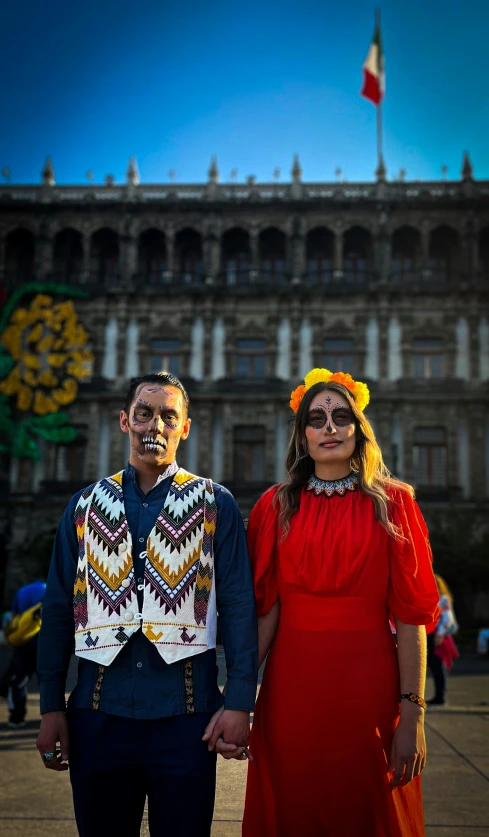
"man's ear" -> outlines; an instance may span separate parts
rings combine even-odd
[[[189,417],[184,421],[183,430],[180,438],[181,440],[185,440],[188,438],[192,421]]]
[[[121,410],[120,415],[120,426],[121,430],[125,433],[129,433],[129,418],[127,414],[124,410]]]

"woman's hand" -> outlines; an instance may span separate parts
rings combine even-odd
[[[400,720],[393,738],[389,770],[395,770],[392,782],[392,788],[406,785],[414,778],[420,775],[426,764],[426,744],[424,730],[424,710],[415,704],[410,704],[403,707]]]
[[[239,745],[225,741],[222,736],[226,726],[223,722],[222,716],[225,710],[223,706],[214,713],[205,730],[202,740],[210,742],[208,746],[209,750],[214,749],[227,760],[232,759],[243,760],[247,759],[252,760],[252,757],[245,744]],[[233,713],[228,711],[227,716],[231,716],[232,721],[236,722],[236,717],[246,713]],[[249,735],[249,716],[248,714],[247,735],[245,733],[246,743]],[[238,717],[238,726],[242,719]],[[235,726],[235,723],[230,726]],[[229,717],[227,719],[229,724]],[[232,730],[238,732],[238,730]]]

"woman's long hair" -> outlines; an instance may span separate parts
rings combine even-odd
[[[290,528],[290,519],[299,507],[299,498],[302,487],[306,485],[315,468],[315,463],[308,453],[307,442],[305,433],[311,403],[317,394],[324,391],[334,391],[346,399],[354,416],[356,432],[356,444],[351,460],[351,468],[357,473],[360,488],[374,503],[376,518],[392,537],[399,537],[400,533],[389,517],[388,509],[389,503],[388,487],[406,489],[412,496],[414,492],[411,486],[392,477],[385,465],[372,428],[364,414],[358,410],[354,398],[347,388],[337,382],[317,383],[306,391],[298,410],[286,458],[287,475],[277,491],[274,502],[279,505],[279,526],[282,532],[282,538],[286,536]]]

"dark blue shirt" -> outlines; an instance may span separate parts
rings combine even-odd
[[[252,580],[243,523],[239,509],[231,494],[223,487],[214,483],[217,512],[217,522],[214,540],[214,561],[217,607],[226,661],[228,680],[224,704],[227,709],[252,711],[255,701],[258,664],[257,624]],[[57,531],[44,601],[38,658],[38,671],[40,686],[41,713],[64,709],[67,672],[74,646],[73,592],[78,560],[78,545],[74,520],[74,513],[81,491],[70,500]],[[139,629],[125,645],[112,663],[104,668],[99,709],[107,713],[140,719],[160,718],[186,712],[184,659],[167,665],[154,646]],[[124,504],[133,544],[145,543],[163,506],[173,478],[165,478],[145,495],[138,486],[134,468],[128,464],[123,477]],[[213,711],[224,703],[217,682],[216,651],[211,649],[192,657],[194,707],[196,712]],[[79,658],[77,684],[70,698],[70,707],[91,708],[100,666],[95,662]],[[133,558],[136,581],[143,581],[144,561],[135,548]],[[144,590],[138,593],[140,611]]]

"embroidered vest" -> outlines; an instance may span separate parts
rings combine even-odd
[[[148,640],[152,642],[167,663],[198,654],[216,646],[216,609],[213,560],[213,539],[217,520],[215,499],[212,482],[179,469],[175,474],[163,507],[140,555],[145,558],[143,611],[139,613],[133,562],[133,546],[124,506],[121,472],[89,487],[82,494],[75,510],[75,522],[79,546],[79,556],[74,591],[75,654],[103,665],[109,665],[132,635],[141,628]]]

